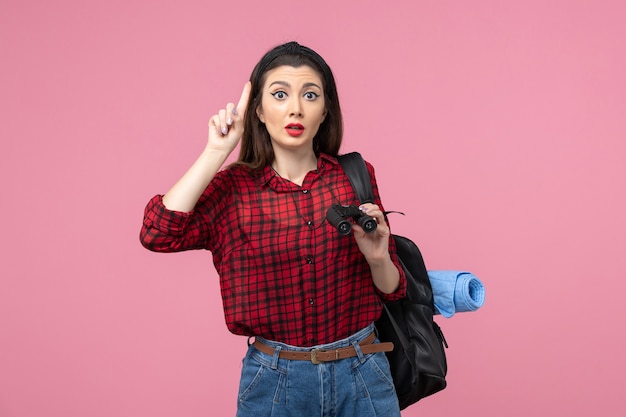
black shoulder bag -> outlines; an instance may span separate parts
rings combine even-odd
[[[433,319],[434,309],[432,288],[420,250],[410,239],[396,235],[392,235],[397,248],[397,254],[407,278],[407,296],[399,301],[385,303],[385,312],[375,324],[381,341],[394,343],[394,350],[387,354],[396,391],[401,409],[408,407],[421,399],[444,389],[446,385],[447,362],[443,346],[448,347],[441,329]],[[360,203],[374,202],[371,182],[365,162],[359,153],[354,152],[344,155],[340,155],[338,159],[349,179]]]

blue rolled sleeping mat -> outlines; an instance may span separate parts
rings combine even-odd
[[[469,272],[464,271],[444,270],[436,270],[427,272],[432,287],[435,310],[435,314],[439,314],[446,318],[452,317],[456,312],[468,312],[475,311],[483,305],[485,300],[485,289],[483,284],[476,276]]]

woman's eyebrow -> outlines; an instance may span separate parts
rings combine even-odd
[[[271,87],[276,84],[281,85],[286,87],[290,87],[290,84],[284,81],[274,81],[268,86]]]
[[[306,83],[302,86],[306,88],[311,87],[316,87],[321,90],[322,88],[318,85],[316,83],[311,82],[307,83]]]
[[[284,81],[274,81],[268,86],[271,87],[276,84],[286,87],[291,87],[291,86],[288,82]],[[317,84],[312,82],[308,82],[308,83],[303,84],[303,88],[314,87],[315,87],[321,90],[321,87]]]

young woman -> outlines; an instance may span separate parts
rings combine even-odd
[[[385,354],[391,347],[377,340],[374,324],[382,312],[382,302],[404,297],[407,282],[400,267],[380,201],[373,168],[368,162],[376,203],[360,205],[358,209],[376,220],[377,230],[368,234],[356,223],[350,236],[341,235],[325,218],[331,205],[359,205],[347,177],[336,160],[342,139],[342,118],[334,77],[326,62],[316,52],[293,41],[270,50],[257,64],[236,105],[229,103],[210,119],[207,145],[193,165],[165,195],[156,195],[146,207],[141,236],[144,247],[161,253],[203,248],[211,251],[219,278],[227,327],[234,334],[255,337],[243,361],[237,416],[400,416],[399,407]],[[221,167],[240,141],[239,161],[227,167]]]

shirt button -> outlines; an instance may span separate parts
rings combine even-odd
[[[309,220],[309,222],[308,220],[306,224],[309,226],[312,226],[313,224],[313,222]]]
[[[312,264],[313,262],[314,261],[310,258],[306,258],[307,265],[308,264]]]
[[[306,189],[302,191],[305,195],[306,194],[308,193],[308,190]]]
[[[315,303],[314,299],[309,299],[308,301],[310,305],[314,305]]]

